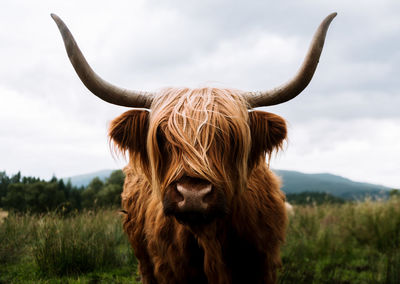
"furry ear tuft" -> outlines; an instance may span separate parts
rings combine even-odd
[[[137,154],[138,153],[146,157],[146,142],[149,125],[149,112],[144,110],[131,110],[124,113],[112,121],[109,128],[109,133],[108,133],[110,140],[114,142],[116,150],[124,154],[127,151]]]
[[[251,133],[252,145],[250,153],[249,160],[252,165],[257,164],[260,158],[263,158],[266,154],[271,155],[273,151],[277,151],[282,149],[284,141],[287,136],[287,132],[286,123],[284,119],[277,115],[271,113],[259,111],[254,111],[249,113],[249,121]]]

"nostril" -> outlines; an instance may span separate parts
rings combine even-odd
[[[199,191],[198,189],[198,194],[200,198],[202,198],[203,201],[205,197],[205,196],[211,193],[212,189],[212,185],[210,184],[205,187],[200,189]]]
[[[179,203],[180,202],[184,200],[184,195],[178,190],[177,186],[174,186],[174,189],[172,191],[172,198],[174,201]]]
[[[205,195],[209,194],[212,190],[212,185],[210,184],[206,186],[199,188],[194,187],[190,186],[185,186],[181,184],[177,184],[176,189],[178,193],[182,195],[185,200],[187,196],[188,197],[204,198]]]
[[[212,201],[213,197],[214,190],[211,187],[210,191],[205,194],[202,200],[205,203],[210,203]]]

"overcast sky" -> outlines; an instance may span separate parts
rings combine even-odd
[[[318,68],[311,84],[300,96],[285,104],[263,109],[283,116],[289,123],[289,139],[286,150],[271,160],[272,168],[302,171],[308,173],[327,172],[362,181],[400,188],[400,0],[364,1],[268,1],[196,0],[177,1],[53,1],[6,0],[1,3],[0,18],[0,168],[11,174],[21,170],[22,174],[49,178],[54,174],[60,178],[104,169],[121,168],[127,162],[112,157],[106,135],[109,121],[128,109],[105,103],[90,93],[79,80],[68,60],[60,35],[49,13],[58,14],[69,27],[89,62],[99,75],[114,84],[136,90],[156,90],[168,86],[200,87],[209,85],[255,91],[272,88],[285,82],[295,74],[303,59],[314,31],[325,16],[333,12],[339,12],[330,28]]]

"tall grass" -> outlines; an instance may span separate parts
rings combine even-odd
[[[29,250],[32,241],[31,236],[36,218],[28,215],[24,216],[11,214],[0,223],[0,266],[9,263],[14,263],[19,261],[26,255],[26,251]]]
[[[58,276],[80,274],[92,271],[97,271],[114,267],[129,266],[133,274],[136,264],[136,259],[122,230],[121,218],[116,211],[106,210],[107,211],[85,212],[64,217],[54,213],[42,215],[21,215],[11,214],[0,226],[0,262],[4,264],[14,263],[27,258],[34,262],[40,275],[54,275]]]
[[[97,213],[89,212],[66,218],[60,218],[55,214],[49,214],[42,217],[37,223],[35,230],[35,241],[33,244],[33,254],[36,262],[42,272],[49,274],[64,275],[82,273],[108,267],[120,266],[129,262],[134,264],[134,258],[122,230],[121,220],[118,216],[102,211],[98,211]]]
[[[280,277],[280,283],[399,283],[400,279],[400,199],[394,198],[388,201],[371,201],[359,202],[354,204],[296,207],[295,216],[291,218],[287,236],[287,240],[282,252],[283,266]]]

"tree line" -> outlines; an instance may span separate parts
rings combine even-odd
[[[122,190],[125,176],[121,170],[116,170],[104,181],[96,177],[85,187],[77,187],[72,185],[70,181],[65,183],[63,179],[58,179],[54,177],[48,181],[43,180],[39,178],[22,176],[20,172],[11,176],[7,176],[6,172],[0,172],[0,208],[10,211],[37,213],[42,213],[52,211],[59,211],[66,213],[76,210],[117,207],[120,207]],[[287,202],[298,205],[317,204],[340,204],[349,201],[342,198],[337,197],[327,193],[317,192],[304,192],[295,194],[286,194]],[[400,191],[395,189],[389,192],[389,198],[396,197],[400,197]]]
[[[48,181],[39,178],[22,176],[20,172],[9,177],[5,172],[0,172],[0,208],[10,211],[22,212],[41,213],[52,211],[58,211],[66,213],[76,210],[80,211],[84,209],[94,209],[102,207],[119,207],[121,202],[121,196],[124,179],[124,173],[120,170],[116,170],[104,181],[96,177],[85,187],[77,187],[72,185],[70,181],[65,183],[63,179],[58,179],[54,177]]]

